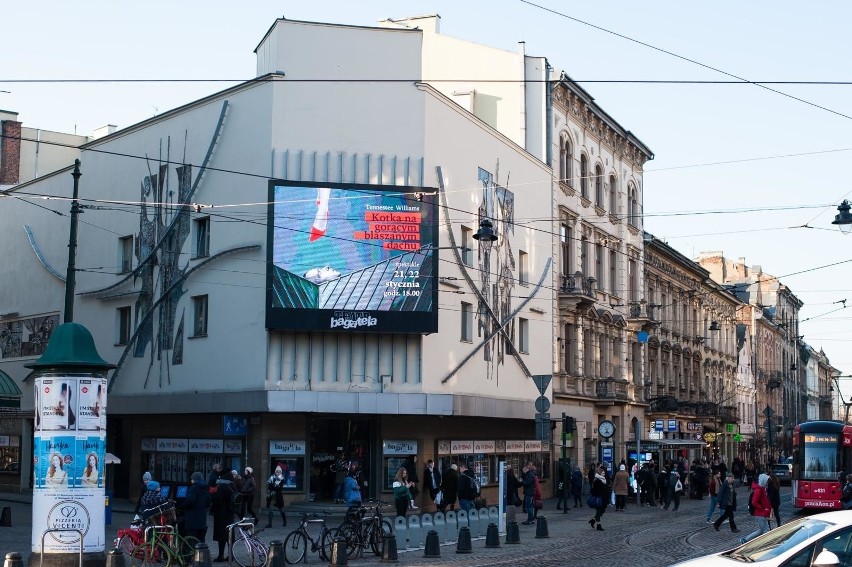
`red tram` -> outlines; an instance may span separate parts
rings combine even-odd
[[[845,474],[852,473],[852,426],[837,421],[808,421],[795,426],[793,436],[792,499],[794,507],[800,509],[841,510],[840,500]]]

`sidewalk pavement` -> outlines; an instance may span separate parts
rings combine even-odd
[[[593,514],[587,507],[570,509],[566,512],[556,511],[556,499],[547,500],[539,514],[547,518],[548,538],[536,538],[537,526],[520,524],[526,517],[518,510],[520,541],[518,545],[505,544],[505,536],[500,537],[500,548],[485,548],[485,538],[475,538],[472,543],[472,554],[456,554],[456,543],[440,545],[440,558],[424,558],[424,548],[407,550],[402,542],[397,542],[400,563],[412,566],[442,564],[463,564],[467,567],[483,565],[521,565],[535,558],[536,566],[557,565],[587,565],[603,561],[611,565],[626,560],[632,567],[669,565],[685,559],[732,548],[738,544],[739,536],[753,529],[754,521],[745,510],[736,512],[736,520],[742,533],[734,534],[724,525],[719,533],[705,520],[708,501],[683,498],[678,511],[638,506],[633,498],[623,511],[616,511],[613,506],[608,507],[602,519],[603,532],[591,529],[588,522]],[[31,550],[32,514],[31,496],[0,494],[0,508],[8,506],[11,510],[12,527],[0,527],[0,550],[4,554],[13,551],[21,552],[26,565]],[[134,507],[129,501],[113,501],[112,522],[105,529],[106,542],[112,542],[118,530],[130,526]],[[262,530],[261,537],[266,541],[282,540],[297,526],[298,516],[290,513],[287,527],[281,527],[279,516],[275,515],[273,528]],[[356,565],[380,565],[380,558],[371,554],[349,561]],[[791,506],[786,502],[782,507],[782,515],[788,520],[793,516]],[[206,542],[214,549],[211,518]],[[308,563],[320,563],[319,557],[308,552]],[[264,525],[265,511],[262,512],[260,526]],[[782,496],[789,495],[789,488],[784,488]]]

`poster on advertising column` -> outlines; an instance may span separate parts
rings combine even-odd
[[[106,379],[89,375],[60,376],[50,375],[35,378],[36,422],[34,437],[34,463],[32,551],[48,553],[75,553],[79,551],[81,533],[84,553],[104,551],[105,545],[104,510],[104,466],[106,422]]]

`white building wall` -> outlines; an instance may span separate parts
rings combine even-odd
[[[19,181],[22,183],[53,172],[73,164],[80,156],[79,146],[90,140],[85,136],[50,131],[33,128],[22,127],[21,135]]]

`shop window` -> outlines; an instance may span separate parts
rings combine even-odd
[[[0,436],[0,475],[20,475],[20,446],[21,436]]]
[[[404,456],[383,456],[382,477],[383,484],[381,489],[386,490],[393,490],[393,482],[398,470],[406,464],[408,457]],[[418,472],[418,477],[420,473]]]
[[[271,465],[268,476],[262,480],[264,484],[273,473],[276,467],[281,467],[285,481],[284,490],[298,492],[304,490],[304,476],[303,474],[305,463],[304,457],[285,456],[271,456]]]

